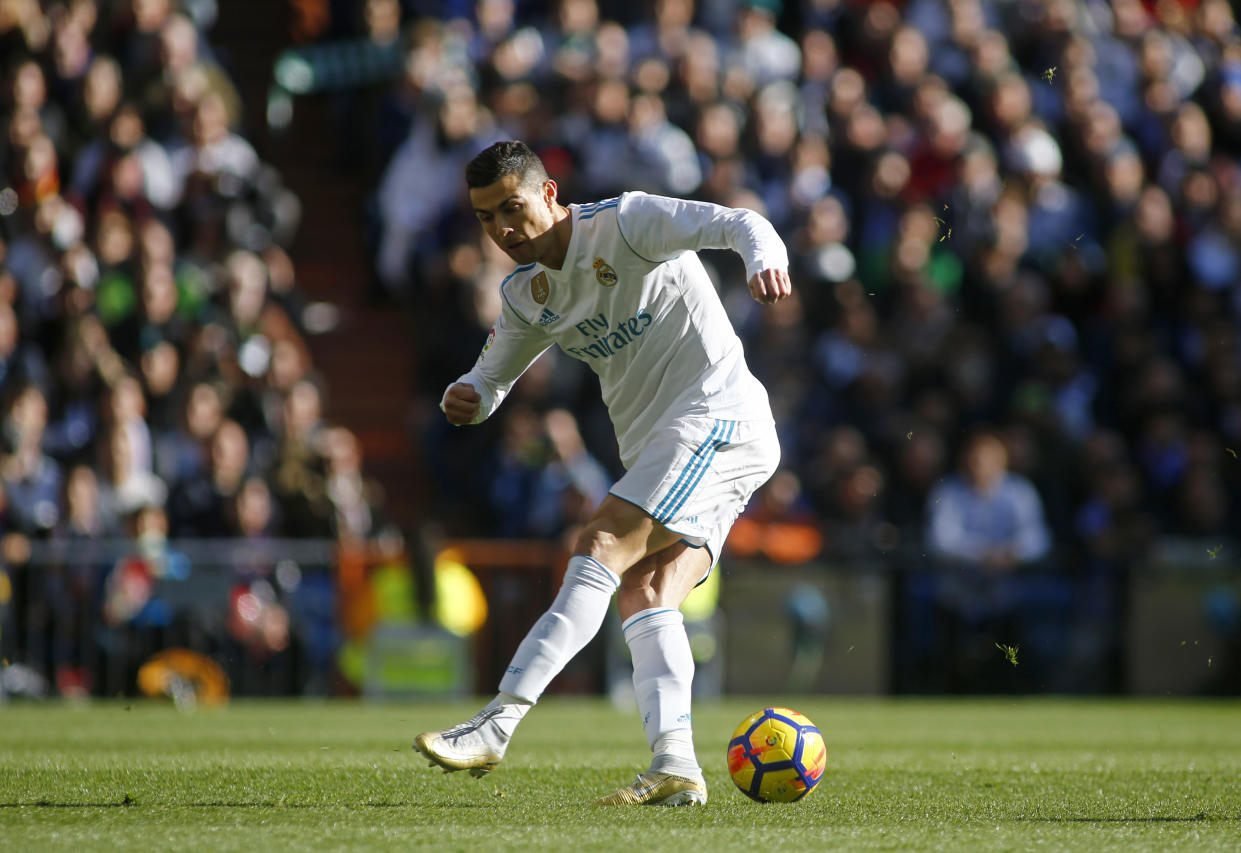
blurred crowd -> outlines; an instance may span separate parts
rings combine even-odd
[[[566,535],[588,515],[595,499],[591,478],[546,477],[548,461],[581,472],[561,446],[619,474],[607,418],[584,366],[553,352],[529,371],[494,422],[479,430],[449,430],[433,417],[440,390],[471,364],[499,308],[498,285],[512,265],[480,236],[457,176],[470,156],[497,138],[524,138],[543,156],[565,202],[588,202],[633,189],[751,208],[772,220],[790,248],[795,298],[765,309],[748,299],[741,264],[727,252],[703,253],[756,372],[769,390],[782,435],[783,469],[755,499],[730,540],[731,553],[797,563],[816,556],[854,567],[912,553],[905,628],[917,635],[922,613],[949,617],[911,642],[931,655],[939,639],[1039,611],[1098,627],[1085,644],[1116,645],[1123,574],[1167,535],[1224,542],[1241,527],[1241,41],[1234,4],[1221,0],[661,0],[632,4],[605,0],[482,0],[472,5],[408,3],[403,75],[381,98],[366,141],[378,174],[372,227],[377,281],[414,314],[438,507],[451,526],[482,535]],[[545,413],[574,412],[580,441],[561,442]],[[367,0],[368,21],[402,9],[395,0]]]
[[[206,36],[215,16],[215,1],[127,0],[123,2],[7,0],[0,4],[0,54],[5,58],[0,116],[0,163],[4,192],[0,236],[0,398],[2,405],[0,520],[5,533],[41,538],[129,536],[140,508],[160,509],[171,537],[367,537],[378,527],[374,494],[362,479],[359,444],[354,434],[324,421],[324,389],[311,361],[302,319],[305,306],[287,250],[301,217],[298,201],[242,134],[241,100],[234,82],[213,54]]]
[[[482,0],[472,7],[407,8],[404,73],[376,108],[367,143],[380,163],[373,227],[377,278],[414,315],[428,401],[471,363],[498,309],[497,286],[511,265],[482,239],[455,176],[478,149],[498,138],[525,138],[544,156],[565,201],[590,201],[634,189],[754,208],[770,218],[791,248],[795,298],[767,309],[747,300],[740,264],[726,253],[705,253],[754,369],[769,388],[783,436],[784,471],[749,515],[810,524],[823,551],[862,557],[926,539],[939,554],[983,560],[971,536],[1000,537],[987,560],[1011,563],[1043,558],[1056,547],[1104,564],[1141,554],[1156,535],[1219,536],[1241,528],[1241,348],[1241,30],[1226,0],[904,0],[699,0],[661,0],[635,5],[596,0]],[[540,468],[557,445],[535,419],[560,406],[576,413],[588,453],[615,474],[609,431],[581,365],[552,353],[524,378],[510,404],[480,438],[431,426],[427,437],[450,520],[472,531],[543,534],[548,520],[534,516]],[[995,436],[1004,481],[1017,483],[1023,504],[975,530],[976,512],[946,522],[935,513],[954,488],[974,488],[962,451],[979,429]],[[367,21],[401,9],[395,0],[369,0]],[[564,499],[566,526],[586,501]]]
[[[463,164],[495,139],[524,138],[544,157],[565,202],[589,202],[634,189],[756,209],[771,219],[790,247],[795,298],[764,308],[749,300],[739,259],[727,252],[702,252],[757,374],[769,390],[782,436],[783,468],[754,499],[729,545],[734,554],[795,563],[820,556],[853,565],[910,550],[967,571],[909,595],[971,611],[1041,595],[1056,607],[1063,587],[999,590],[986,581],[1019,568],[1111,579],[1166,535],[1223,542],[1241,526],[1241,31],[1227,0],[512,0],[288,0],[293,42],[349,42],[350,54],[396,78],[353,91],[336,53],[319,57],[335,75],[341,162],[362,171],[375,188],[366,216],[376,297],[408,309],[418,367],[419,454],[427,468],[431,512],[450,535],[569,537],[620,471],[612,430],[588,369],[555,351],[537,362],[493,420],[473,430],[451,430],[436,411],[441,389],[472,364],[500,307],[498,286],[513,265],[483,237],[464,196]],[[20,562],[33,541],[107,537],[373,537],[385,523],[379,494],[363,476],[357,437],[324,421],[324,391],[306,347],[305,306],[287,249],[301,217],[297,201],[245,137],[238,88],[207,37],[217,13],[214,0],[0,0],[0,531],[4,562]],[[1104,581],[1090,617],[1115,621]]]
[[[167,623],[152,590],[176,564],[159,551],[169,539],[226,537],[256,542],[281,537],[364,539],[384,524],[375,487],[363,478],[360,445],[352,432],[324,421],[324,389],[311,361],[303,320],[306,306],[287,250],[302,216],[298,201],[245,137],[238,87],[206,37],[218,15],[215,0],[0,0],[0,539],[2,543],[0,616],[9,598],[42,602],[20,618],[32,638],[90,609],[110,625]],[[288,645],[288,618],[279,605],[298,580],[287,572],[277,581],[274,556],[266,566],[235,565],[236,640],[272,654]],[[41,545],[92,541],[129,536],[143,543],[135,559],[114,564],[38,564],[32,572],[6,579],[2,567],[23,565]],[[58,646],[78,646],[85,638],[61,637]]]

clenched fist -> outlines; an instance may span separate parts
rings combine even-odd
[[[748,284],[751,295],[758,302],[768,304],[777,302],[792,294],[791,282],[786,269],[768,269],[758,273],[749,280]]]
[[[474,389],[473,385],[466,383],[456,383],[448,387],[441,403],[441,408],[451,424],[459,426],[471,423],[478,414],[482,396]]]

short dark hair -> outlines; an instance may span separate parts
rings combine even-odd
[[[493,144],[478,154],[467,164],[465,172],[467,186],[471,189],[486,187],[509,175],[519,175],[522,185],[536,184],[540,185],[549,178],[544,164],[531,148],[521,141],[502,141]]]

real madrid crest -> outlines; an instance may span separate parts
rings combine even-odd
[[[617,284],[618,278],[613,268],[600,257],[596,257],[593,264],[599,284],[605,287],[611,287]]]
[[[540,272],[530,280],[530,286],[532,298],[539,304],[545,304],[549,298],[550,292],[550,285],[546,272]]]

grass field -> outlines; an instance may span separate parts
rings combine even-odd
[[[696,708],[696,738],[712,796],[706,808],[596,809],[590,800],[628,781],[649,759],[636,714],[620,714],[602,701],[549,699],[530,715],[500,768],[482,781],[429,769],[409,747],[414,733],[464,719],[475,706],[236,702],[225,709],[180,713],[167,704],[118,702],[83,706],[15,704],[0,708],[0,849],[7,851],[132,849],[169,850],[563,850],[775,851],[780,850],[1236,850],[1241,849],[1241,704],[1234,702],[1003,700],[883,701],[800,697],[786,701],[816,721],[829,740],[829,771],[806,800],[792,805],[755,805],[732,786],[723,763],[726,740],[737,723],[763,700],[729,700]]]

